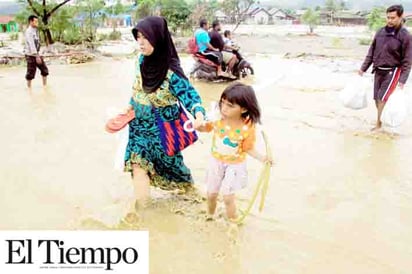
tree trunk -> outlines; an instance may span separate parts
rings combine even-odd
[[[45,36],[45,41],[47,46],[54,43],[53,42],[53,41],[51,33],[48,24],[49,17],[53,15],[58,9],[67,3],[72,0],[65,0],[60,3],[56,6],[50,11],[48,13],[47,8],[46,0],[42,0],[43,11],[42,13],[33,6],[33,0],[27,0],[28,3],[33,11],[42,21],[44,25],[45,29],[43,32]]]
[[[46,43],[47,47],[48,46],[54,43],[53,38],[52,40],[52,36],[50,30],[50,29],[47,28],[45,31]]]
[[[50,17],[46,16],[42,18],[42,19],[45,29],[44,31],[45,37],[46,46],[48,46],[54,43],[48,24],[48,20],[49,18]]]
[[[232,30],[232,33],[234,33],[241,23],[241,20],[237,21],[235,26]]]

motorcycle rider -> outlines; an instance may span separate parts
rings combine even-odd
[[[212,24],[212,29],[209,33],[210,40],[210,44],[215,48],[218,48],[222,54],[222,61],[226,64],[227,64],[229,69],[227,70],[229,75],[233,78],[232,72],[233,68],[238,61],[238,60],[235,55],[228,51],[226,50],[230,50],[233,48],[230,46],[226,46],[223,39],[221,33],[220,35],[221,27],[220,23],[218,20],[214,20]]]
[[[240,54],[239,49],[240,49],[238,45],[234,42],[232,38],[232,34],[230,30],[225,30],[223,39],[225,46],[225,50],[230,52],[236,55],[236,57],[238,60],[242,60],[243,58]]]
[[[210,60],[217,65],[217,76],[230,77],[227,73],[223,72],[221,64],[223,59],[223,56],[219,49],[215,47],[210,44],[210,39],[209,35],[207,31],[209,27],[208,21],[205,19],[201,19],[199,25],[201,27],[196,30],[194,35],[195,37],[196,43],[199,49],[199,53],[207,59]]]

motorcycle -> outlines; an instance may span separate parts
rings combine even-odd
[[[232,81],[238,79],[247,77],[249,75],[253,75],[254,71],[250,63],[245,60],[241,55],[238,50],[233,52],[237,57],[238,61],[234,66],[231,72],[237,79],[234,79],[222,76],[217,77],[217,65],[213,62],[209,60],[198,52],[191,53],[193,58],[194,58],[195,62],[190,72],[190,77],[193,78],[202,79],[210,81]],[[222,65],[222,69],[225,70],[225,65]]]

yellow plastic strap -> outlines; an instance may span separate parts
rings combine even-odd
[[[233,223],[241,224],[245,218],[249,215],[252,208],[255,202],[260,190],[261,194],[261,198],[259,206],[259,213],[263,210],[264,205],[266,196],[269,186],[271,167],[270,163],[264,163],[264,165],[259,176],[257,184],[255,190],[249,203],[245,210],[236,220],[232,220]],[[262,132],[263,138],[265,143],[266,151],[266,155],[272,155],[270,146],[268,141],[267,136],[263,130]]]

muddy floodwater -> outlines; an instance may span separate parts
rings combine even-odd
[[[353,81],[359,62],[348,60],[332,61],[327,59],[307,60],[289,59],[268,55],[253,55],[251,60],[255,67],[256,76],[242,81],[254,85],[263,110],[263,126],[269,137],[275,160],[264,210],[260,212],[255,208],[235,236],[228,235],[226,222],[222,217],[213,222],[205,222],[203,218],[205,206],[204,201],[188,200],[170,193],[153,191],[153,203],[145,213],[143,228],[150,230],[150,273],[158,274],[175,273],[294,274],[299,273],[324,274],[408,274],[412,270],[412,118],[408,120],[393,133],[369,133],[375,118],[375,110],[371,99],[367,108],[357,111],[344,108],[339,101],[338,93],[348,82]],[[123,108],[128,103],[133,79],[133,59],[103,60],[81,65],[50,65],[49,87],[43,91],[38,75],[30,95],[25,88],[25,67],[0,68],[0,229],[123,229],[117,224],[126,213],[126,202],[131,199],[132,192],[129,175],[114,169],[113,162],[118,143],[116,136],[104,132],[104,125],[109,108]],[[184,151],[186,164],[191,168],[199,191],[204,194],[204,174],[209,155],[210,135],[201,134],[201,141]],[[249,186],[238,195],[239,207],[245,207],[254,189],[262,165],[249,158]],[[210,101],[216,101],[226,84],[193,81],[208,108]],[[190,68],[191,59],[184,57],[182,61],[186,71]],[[224,212],[220,203],[219,212]]]

